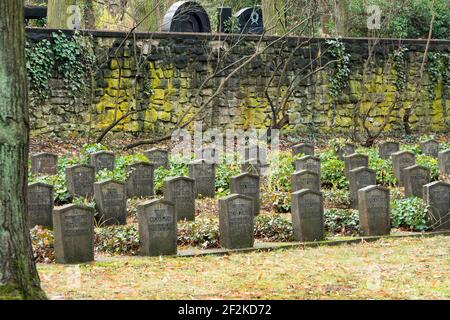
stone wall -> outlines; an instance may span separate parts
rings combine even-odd
[[[138,33],[128,37],[125,32],[92,32],[98,62],[92,92],[76,98],[69,96],[59,75],[55,74],[50,81],[50,98],[45,102],[31,107],[32,135],[52,133],[63,136],[91,133],[97,133],[131,110],[137,110],[118,125],[113,130],[137,134],[158,134],[174,127],[182,115],[186,114],[185,120],[197,114],[206,126],[219,127],[261,128],[269,126],[273,117],[271,107],[286,97],[286,112],[277,115],[281,118],[284,113],[290,120],[285,128],[301,132],[312,130],[331,133],[348,133],[356,127],[361,130],[361,123],[355,120],[368,109],[372,109],[366,120],[367,127],[375,129],[380,126],[392,104],[397,101],[386,129],[387,132],[403,130],[403,117],[406,109],[411,107],[416,93],[416,82],[419,81],[418,103],[410,117],[411,129],[423,132],[448,132],[450,127],[448,89],[440,78],[435,84],[430,79],[425,65],[424,77],[420,80],[420,68],[427,40],[382,39],[373,49],[373,62],[368,67],[372,75],[369,81],[363,81],[363,70],[369,51],[369,39],[342,39],[350,58],[348,86],[334,99],[330,94],[330,80],[336,72],[336,63],[326,64],[333,59],[328,50],[330,46],[322,39],[279,38],[235,35],[224,38],[219,35],[201,34]],[[408,49],[405,56],[406,89],[398,93],[399,71],[390,67],[392,56],[400,44]],[[250,56],[255,53],[255,48],[265,48],[259,55],[232,76],[217,95],[213,97],[221,82]],[[36,42],[49,37],[53,30],[27,29],[29,42]],[[429,52],[450,53],[450,41],[430,41]],[[379,102],[371,105],[375,92]],[[200,109],[210,98],[212,103]],[[285,71],[283,60],[288,62]]]

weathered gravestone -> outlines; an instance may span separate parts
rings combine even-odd
[[[291,176],[292,193],[293,192],[298,191],[304,189],[309,189],[318,192],[320,192],[321,183],[320,182],[320,178],[317,173],[307,170],[302,170],[294,172]]]
[[[431,157],[438,158],[439,150],[439,142],[433,139],[430,139],[426,141],[420,143],[421,151],[422,149],[423,154]]]
[[[127,202],[125,186],[122,182],[111,180],[106,180],[94,184],[94,192],[96,205],[99,213],[98,219],[101,225],[107,226],[114,225],[126,225],[127,208],[126,210]]]
[[[344,156],[344,162],[345,166],[344,169],[344,173],[347,178],[349,177],[349,171],[360,167],[368,167],[369,161],[369,159],[367,155],[359,154],[355,153],[347,156]]]
[[[160,167],[163,167],[167,169],[169,166],[168,155],[168,151],[166,150],[154,148],[144,152],[144,154],[148,159],[150,163],[154,165],[154,169],[156,169]]]
[[[83,197],[87,197],[92,196],[94,191],[93,187],[95,180],[95,171],[94,167],[87,165],[74,165],[66,169],[66,179],[67,187],[68,191],[73,198],[78,196]]]
[[[206,33],[211,33],[211,27],[208,15],[202,6],[193,1],[178,1],[170,7],[163,19],[162,32],[183,32]]]
[[[393,153],[397,152],[400,150],[400,146],[398,142],[391,141],[387,141],[379,144],[379,156],[383,159],[389,159]]]
[[[182,220],[195,221],[195,180],[187,177],[180,176],[167,179],[164,182],[164,198],[174,204],[176,213],[178,220]]]
[[[376,173],[374,170],[364,167],[360,167],[349,171],[349,180],[350,200],[352,208],[358,208],[358,190],[371,185],[376,185]]]
[[[399,186],[403,186],[403,170],[407,167],[409,167],[415,164],[415,156],[412,152],[406,151],[401,151],[392,154],[392,162],[394,174],[397,180]]]
[[[429,207],[428,216],[429,223],[433,230],[450,230],[450,183],[441,181],[436,181],[423,186],[423,197],[426,203]]]
[[[253,210],[254,216],[259,215],[260,211],[260,179],[259,175],[255,175],[248,173],[243,173],[230,179],[230,192],[233,194],[238,194],[243,195],[249,197],[253,199]]]
[[[267,159],[267,150],[264,149],[266,148],[262,148],[257,145],[251,144],[253,145],[248,145],[244,147],[244,156],[243,161],[246,161],[252,159],[257,159],[260,161]]]
[[[372,185],[358,190],[359,225],[363,236],[371,236],[386,235],[390,234],[390,194],[388,189],[380,186]]]
[[[144,256],[177,255],[177,216],[175,211],[175,207],[173,203],[163,199],[158,199],[144,202],[138,205],[137,209],[138,211],[139,236],[140,240],[140,254]]]
[[[293,232],[295,240],[304,242],[305,241],[319,241],[324,239],[324,217],[322,193],[313,191],[308,189],[303,189],[292,193],[291,198],[291,202],[292,206],[291,210],[293,227]]]
[[[66,264],[89,262],[94,260],[94,209],[78,205],[70,204],[65,206],[55,208],[53,212],[53,223],[55,242],[54,242],[56,262]]]
[[[139,162],[131,165],[126,168],[127,173],[126,186],[127,197],[131,198],[136,197],[149,197],[154,195],[154,165],[150,164],[146,162]]]
[[[33,174],[40,175],[56,175],[58,172],[57,164],[58,162],[58,156],[55,154],[43,152],[44,153],[39,153],[31,155],[31,169]]]
[[[219,221],[220,243],[222,247],[232,249],[251,247],[253,247],[254,241],[254,218],[253,199],[244,195],[232,194],[219,200]]]
[[[345,143],[342,147],[338,147],[337,150],[335,150],[337,156],[339,160],[344,161],[344,156],[350,155],[355,153],[356,151],[356,145],[351,143]]]
[[[450,175],[450,149],[449,149],[439,153],[439,164],[440,174],[445,176]]]
[[[53,224],[52,219],[52,215],[54,204],[53,190],[53,186],[51,185],[39,182],[28,184],[28,217],[29,227],[32,228],[38,225],[46,227],[52,228]]]
[[[298,155],[299,154],[314,156],[314,145],[306,143],[299,143],[301,144],[294,145],[292,148],[292,156],[294,157]]]
[[[201,195],[207,197],[215,197],[215,164],[207,162],[203,158],[195,161],[191,161],[189,164],[189,177],[195,180],[195,191],[196,195]]]
[[[317,173],[320,178],[321,174],[321,165],[320,158],[312,156],[305,156],[300,158],[295,161],[295,170],[308,170]]]
[[[99,171],[106,169],[110,171],[113,171],[115,167],[115,156],[114,152],[108,151],[101,151],[90,154],[90,165],[94,167],[95,171],[96,175]]]
[[[203,159],[211,163],[213,163],[218,164],[220,159],[219,158],[219,152],[213,147],[205,147],[200,149],[196,155],[196,158],[201,159]]]
[[[430,182],[430,170],[426,167],[418,165],[415,165],[408,167],[403,170],[403,178],[405,190],[405,196],[408,197],[414,196],[417,197],[422,198],[423,194],[423,186]]]
[[[239,31],[240,33],[251,34],[261,34],[264,32],[263,15],[262,9],[259,7],[249,7],[241,10],[236,13],[235,16],[237,18]]]

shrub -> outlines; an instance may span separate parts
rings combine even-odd
[[[346,209],[350,208],[350,194],[348,190],[340,189],[332,188],[334,189],[326,189],[322,190],[324,200],[327,207]]]
[[[428,208],[422,199],[414,197],[403,199],[397,199],[392,201],[390,218],[392,227],[396,228],[401,227],[416,231],[423,231],[428,228],[427,223],[427,214]]]
[[[231,177],[235,176],[241,173],[240,166],[236,164],[228,164],[222,163],[216,166],[216,181],[215,179],[216,192],[218,196],[225,196],[229,194],[230,188],[230,181]]]
[[[54,248],[54,236],[52,231],[45,229],[40,226],[35,226],[30,232],[35,262],[40,263],[50,263],[55,261]]]
[[[137,225],[128,225],[124,226],[110,226],[102,228],[95,228],[95,250],[99,252],[103,252],[115,255],[125,254],[130,255],[137,255],[139,251],[139,238]]]
[[[357,210],[330,209],[324,210],[324,218],[325,230],[334,234],[338,234],[349,235],[357,234],[359,230],[359,215]]]
[[[379,155],[378,148],[360,148],[359,150],[360,152],[369,156],[369,168],[375,170],[376,174],[377,183],[381,185],[388,186],[393,186],[398,182],[393,172],[392,159],[382,159]]]
[[[189,170],[188,165],[184,163],[174,162],[170,162],[168,169],[161,167],[157,168],[154,172],[154,186],[156,194],[162,194],[163,190],[164,180],[171,177],[180,176],[189,176]]]
[[[334,189],[348,189],[348,181],[345,176],[344,171],[344,162],[339,160],[334,157],[322,160],[321,165],[321,182],[324,187],[330,187]]]
[[[416,164],[418,165],[422,165],[430,169],[430,175],[431,181],[435,181],[439,179],[439,173],[440,175],[439,168],[439,164],[438,159],[424,155],[418,155],[416,158]]]
[[[216,248],[220,247],[219,240],[219,229],[218,220],[211,218],[202,218],[197,220],[193,222],[188,222],[182,223],[178,230],[178,244],[184,246],[197,246],[205,249],[210,248]]]
[[[293,241],[293,229],[291,221],[290,221],[281,215],[277,214],[278,215],[261,215],[256,217],[255,222],[255,229],[254,234],[255,238],[262,239],[268,241],[280,241],[284,242]]]
[[[269,162],[271,169],[267,178],[267,182],[264,186],[262,198],[269,202],[277,212],[290,212],[291,175],[294,173],[294,158],[289,152],[280,152],[277,157],[271,158]]]

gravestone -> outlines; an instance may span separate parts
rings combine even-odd
[[[320,158],[312,156],[305,156],[300,158],[295,161],[295,170],[299,171],[300,170],[308,170],[317,173],[320,178],[321,174],[321,163]]]
[[[43,152],[44,153],[39,153],[31,155],[31,166],[32,174],[39,175],[56,175],[58,172],[58,166],[57,168],[58,160],[58,156],[55,154]]]
[[[35,19],[37,20],[47,18],[47,11],[48,11],[46,6],[25,6],[24,9],[24,18],[27,19],[33,20]]]
[[[292,193],[291,198],[291,202],[292,206],[291,210],[293,229],[293,234],[296,241],[319,241],[324,239],[324,214],[322,193],[307,189],[303,189]]]
[[[53,186],[51,185],[39,182],[28,184],[28,217],[29,227],[32,228],[37,225],[52,228],[53,226],[52,215],[54,204],[53,190]]]
[[[56,262],[64,264],[71,264],[89,262],[94,260],[94,210],[88,207],[72,204],[61,207],[58,207],[53,210],[53,224],[55,241],[54,243]]]
[[[362,235],[367,236],[390,235],[390,194],[389,189],[374,185],[373,185],[362,188],[358,192],[359,223]]]
[[[425,203],[429,206],[428,217],[429,223],[433,230],[450,230],[450,183],[441,181],[437,181],[427,184],[423,188],[423,196]]]
[[[399,186],[403,186],[403,170],[407,167],[409,167],[415,164],[415,156],[412,152],[406,151],[401,151],[391,154],[392,158],[393,171],[396,178]]]
[[[95,171],[94,167],[87,165],[74,165],[66,169],[66,179],[67,187],[68,191],[73,198],[78,196],[83,197],[87,197],[92,196],[94,192],[93,187],[95,180]]]
[[[180,32],[203,33],[211,33],[211,24],[208,15],[202,6],[194,1],[178,1],[170,7],[163,19],[163,24],[161,28],[163,32]]]
[[[146,162],[138,162],[126,167],[127,174],[126,185],[127,198],[139,197],[149,197],[154,195],[154,165],[150,164]]]
[[[387,141],[379,144],[379,156],[383,159],[389,159],[393,153],[397,152],[400,150],[400,146],[398,142],[391,141]]]
[[[232,249],[253,247],[254,241],[254,218],[253,199],[244,195],[232,194],[219,200],[219,221],[220,243],[222,247]]]
[[[403,170],[403,178],[405,190],[405,196],[408,197],[414,196],[417,197],[422,198],[423,194],[423,186],[430,183],[430,170],[426,167],[418,165],[415,165],[408,167]]]
[[[121,225],[126,225],[127,209],[127,203],[126,192],[124,183],[112,180],[106,180],[94,184],[94,192],[96,205],[99,213],[99,221],[101,226]]]
[[[374,170],[364,167],[360,167],[349,171],[349,182],[350,198],[351,208],[358,208],[358,190],[371,185],[376,185],[376,173]]]
[[[299,143],[301,144],[294,145],[292,148],[292,156],[294,157],[298,155],[299,154],[314,156],[314,145],[306,143]]]
[[[297,171],[292,174],[291,177],[292,192],[298,191],[304,189],[309,189],[318,192],[320,192],[321,183],[320,182],[320,178],[317,174],[317,173],[307,170],[300,170],[302,171]]]
[[[203,159],[211,163],[219,164],[219,154],[214,147],[203,147],[205,148],[201,148],[196,156],[196,158],[201,159]]]
[[[349,171],[360,167],[368,167],[369,161],[369,159],[367,155],[359,154],[355,153],[347,156],[344,156],[344,162],[345,166],[344,169],[344,173],[347,178],[349,177]]]
[[[450,175],[450,149],[449,149],[439,153],[439,164],[440,174],[445,176]]]
[[[176,255],[177,253],[177,218],[174,204],[164,199],[159,199],[155,200],[147,201],[138,205],[137,209],[138,211],[139,236],[140,240],[140,255],[147,256]]]
[[[150,163],[154,165],[155,170],[160,167],[163,167],[167,169],[169,168],[168,153],[168,151],[162,149],[154,148],[144,152],[144,154],[148,159]]]
[[[164,198],[168,201],[172,202],[175,206],[175,210],[178,220],[182,220],[195,221],[195,180],[187,177],[174,177],[164,180]]]
[[[235,15],[238,21],[238,28],[240,33],[249,34],[263,34],[264,30],[263,17],[263,13],[260,7],[248,7],[238,11]]]
[[[189,164],[189,177],[195,180],[195,195],[201,195],[207,197],[215,197],[215,164],[209,163],[203,159],[198,160],[192,161]]]
[[[439,152],[439,142],[433,139],[429,139],[429,140],[419,143],[423,154],[431,157],[438,158]]]
[[[90,165],[94,167],[95,169],[95,174],[96,174],[100,171],[106,169],[110,171],[113,171],[115,167],[115,156],[114,152],[108,151],[98,151],[100,152],[91,153],[90,156]]]
[[[339,160],[344,161],[344,156],[350,155],[355,153],[356,151],[356,145],[351,143],[345,143],[342,147],[338,147],[336,151],[336,156],[337,156]]]
[[[230,192],[233,194],[238,194],[243,195],[249,197],[253,199],[253,212],[254,216],[259,215],[260,211],[260,179],[259,175],[255,175],[248,173],[243,173],[230,179]]]

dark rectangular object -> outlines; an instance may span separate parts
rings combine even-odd
[[[25,6],[24,10],[25,14],[25,19],[39,19],[46,18],[47,16],[47,7],[37,6]]]

